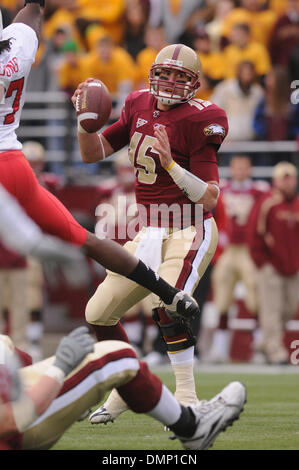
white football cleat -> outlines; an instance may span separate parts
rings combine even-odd
[[[220,432],[225,431],[227,427],[232,425],[234,421],[238,419],[240,414],[243,410],[246,399],[246,387],[241,383],[236,381],[229,384],[217,395],[207,402],[204,402],[200,405],[195,407],[191,407],[197,419],[197,428],[194,435],[190,438],[184,438],[177,436],[182,443],[185,449],[194,450],[205,450],[212,446]]]
[[[89,416],[89,421],[93,424],[105,424],[105,426],[108,422],[112,422],[118,417],[116,416],[112,416],[110,412],[103,405],[100,407],[94,412]]]
[[[112,422],[122,413],[129,409],[128,405],[122,399],[118,393],[116,389],[113,389],[105,402],[95,411],[90,415],[89,420],[92,424],[107,424],[108,422]]]

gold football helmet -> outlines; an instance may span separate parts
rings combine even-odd
[[[182,44],[174,44],[165,47],[159,52],[150,70],[149,75],[150,90],[163,104],[170,105],[186,102],[194,97],[200,85],[201,63],[197,53],[189,47]],[[185,73],[188,81],[171,81],[162,75],[164,70],[173,70]]]

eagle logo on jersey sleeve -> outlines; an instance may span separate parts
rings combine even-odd
[[[219,124],[210,124],[209,126],[205,127],[203,131],[206,136],[219,135],[223,137],[225,137],[226,133],[225,128]]]

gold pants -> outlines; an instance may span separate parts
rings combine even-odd
[[[227,247],[218,260],[213,271],[212,278],[213,291],[215,304],[220,313],[226,313],[233,302],[234,298],[233,293],[237,282],[242,280],[246,288],[245,305],[251,313],[256,312],[257,308],[256,274],[256,269],[246,245],[236,245],[232,244]]]
[[[107,390],[120,386],[132,379],[137,373],[139,369],[139,363],[133,349],[129,344],[119,341],[105,341],[96,343],[94,352],[88,355],[80,364],[66,379],[58,397],[54,400],[50,406],[23,434],[22,449],[49,449],[78,418],[88,409],[97,404],[102,400]],[[54,356],[45,360],[21,369],[21,379],[25,389],[37,383],[46,370],[54,361]]]
[[[218,233],[216,224],[213,217],[204,221],[204,229],[196,249],[193,249],[195,235],[198,239],[198,233],[194,226],[180,231],[169,231],[162,245],[162,261],[158,270],[159,275],[165,279],[168,283],[192,295],[214,254],[218,240]],[[89,301],[86,308],[86,320],[91,324],[111,326],[116,324],[125,313],[149,294],[148,290],[125,277],[109,271],[106,278]],[[134,240],[127,242],[124,246],[131,254],[135,254],[141,236],[140,232]],[[152,308],[158,307],[160,302],[159,298],[152,294]]]

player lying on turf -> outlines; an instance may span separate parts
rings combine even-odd
[[[162,299],[168,307],[169,313],[178,310],[183,314],[198,314],[198,307],[195,301],[178,289],[171,286],[141,261],[111,240],[100,240],[94,235],[78,224],[66,208],[55,197],[39,184],[32,169],[21,150],[23,145],[18,141],[15,132],[19,125],[21,113],[24,104],[26,85],[31,68],[35,58],[39,40],[45,0],[25,0],[25,6],[17,14],[12,24],[2,30],[2,24],[0,20],[0,61],[1,65],[0,86],[0,182],[18,201],[29,215],[45,233],[50,234],[81,247],[85,253],[108,269],[128,278],[132,284],[139,283],[144,287],[146,292],[152,291]]]
[[[108,157],[125,146],[129,148],[129,158],[134,167],[136,200],[138,205],[141,230],[134,239],[123,245],[128,252],[136,255],[154,269],[172,285],[192,295],[214,255],[218,239],[217,227],[211,212],[216,206],[219,193],[219,180],[217,160],[217,152],[227,133],[228,127],[226,114],[221,108],[209,102],[194,98],[201,81],[201,65],[198,56],[194,50],[182,44],[175,44],[164,47],[157,55],[149,74],[150,89],[135,91],[128,95],[120,119],[99,134],[85,132],[78,122],[78,138],[83,162],[95,162]],[[95,329],[98,340],[105,339],[128,340],[120,328],[120,320],[127,310],[148,295],[146,290],[109,271],[107,276],[88,303],[86,309],[86,319]],[[176,397],[182,404],[197,404],[197,397],[193,372],[195,334],[186,322],[179,323],[170,318],[166,307],[155,296],[152,301],[153,317],[163,337],[176,380]],[[90,416],[91,423],[104,423],[116,419],[119,414],[126,410],[126,406],[116,393],[112,393],[103,405]],[[88,85],[88,79],[79,85],[72,98],[74,107]]]
[[[130,409],[137,413],[145,413],[169,427],[186,449],[207,449],[212,445],[217,436],[237,419],[243,409],[246,399],[246,391],[244,385],[239,382],[232,382],[211,400],[204,403],[199,410],[181,405],[158,377],[152,374],[145,363],[139,361],[133,349],[129,344],[118,341],[104,341],[95,344],[86,327],[79,327],[61,340],[55,356],[30,366],[19,368],[19,363],[13,345],[7,336],[0,335],[0,449],[50,449],[63,434],[86,410],[99,402],[108,390],[115,387]]]

